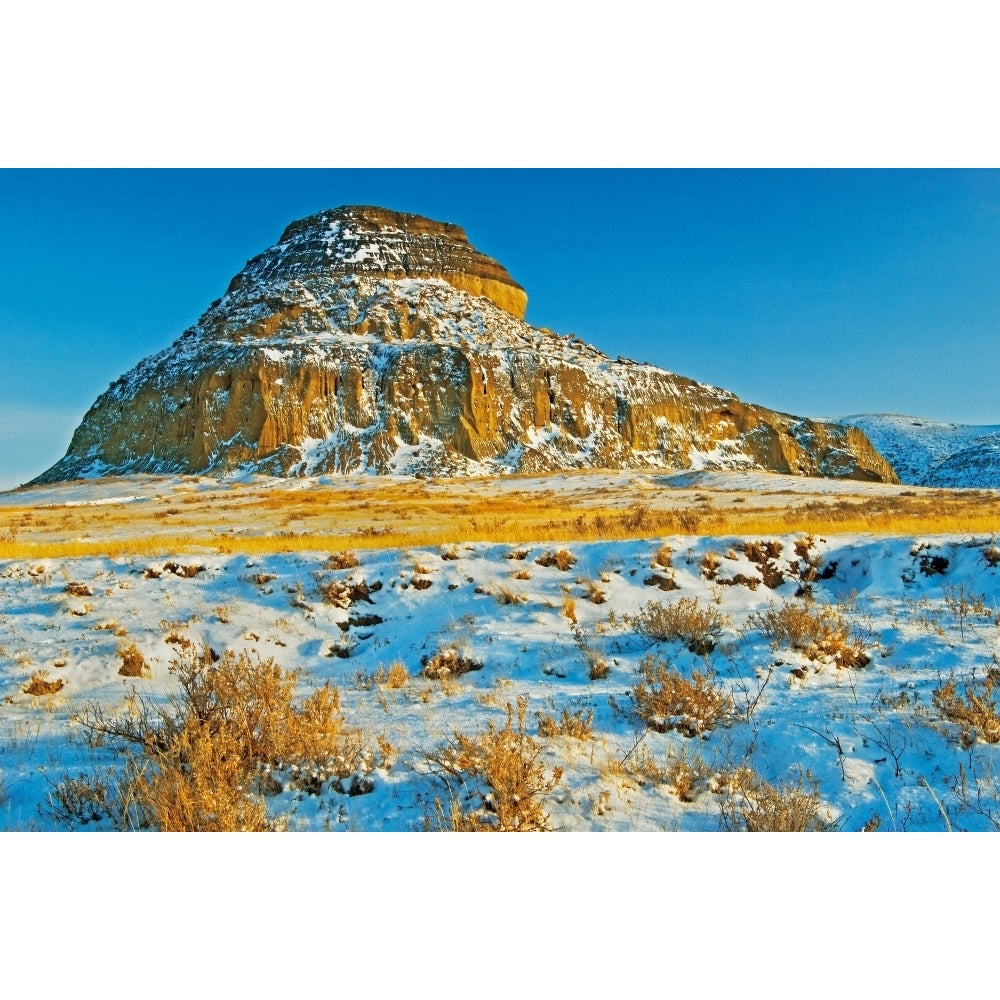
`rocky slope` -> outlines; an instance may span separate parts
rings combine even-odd
[[[903,483],[931,487],[1000,489],[1000,425],[965,425],[894,414],[866,414],[846,417],[842,421],[860,428],[892,465]]]
[[[249,261],[220,299],[168,349],[145,360],[110,386],[85,415],[65,457],[34,482],[141,472],[225,473],[236,469],[285,476],[364,470],[432,475],[535,472],[572,467],[740,468],[896,482],[895,473],[859,429],[786,415],[742,402],[731,393],[646,365],[608,357],[573,336],[560,336],[523,322],[527,296],[500,264],[475,250],[457,226],[369,207],[342,207],[291,224],[275,246]]]

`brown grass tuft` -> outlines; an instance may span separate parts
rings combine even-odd
[[[65,681],[62,677],[55,680],[48,680],[48,672],[45,670],[39,670],[32,674],[28,683],[23,689],[24,693],[34,696],[42,696],[56,693],[62,689],[65,685]]]
[[[118,654],[122,662],[117,674],[123,676],[137,678],[141,677],[146,678],[151,677],[151,670],[142,653],[134,642],[119,649]],[[189,648],[191,640],[185,640]]]
[[[795,781],[772,785],[758,776],[749,768],[743,766],[726,777],[728,788],[724,790],[720,802],[720,822],[724,830],[754,832],[825,832],[835,828],[828,813],[822,810],[818,785],[809,773],[799,773]]]
[[[959,726],[963,745],[970,747],[979,739],[990,744],[1000,743],[1000,716],[997,711],[994,689],[1000,677],[1000,672],[996,668],[988,670],[982,680],[973,675],[960,691],[953,677],[932,692],[934,704],[943,718]]]
[[[871,660],[860,639],[851,637],[851,628],[837,607],[830,605],[811,605],[805,602],[789,601],[750,616],[748,623],[762,632],[777,646],[784,644],[803,653],[809,661],[816,661],[829,656],[839,667],[865,667]]]

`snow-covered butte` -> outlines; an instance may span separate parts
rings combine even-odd
[[[33,482],[47,483],[106,475],[149,473],[227,474],[236,470],[286,476],[355,472],[489,475],[571,468],[759,469],[789,474],[897,482],[892,469],[859,429],[791,416],[742,402],[730,392],[624,358],[612,359],[572,335],[561,336],[523,322],[527,296],[501,265],[472,247],[460,227],[372,207],[341,207],[291,224],[275,245],[252,259],[197,322],[167,349],[143,361],[112,384],[85,415],[65,457]]]

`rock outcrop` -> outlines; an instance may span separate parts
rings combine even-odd
[[[560,336],[523,322],[527,295],[499,263],[473,249],[459,227],[371,207],[344,207],[292,223],[275,246],[249,261],[222,297],[170,348],[143,361],[98,398],[73,436],[67,455],[34,482],[138,472],[223,474],[238,469],[283,476],[360,471],[442,475],[523,473],[575,467],[737,468],[897,482],[892,469],[858,429],[795,417],[741,402],[731,393],[641,363],[611,358],[573,336]]]

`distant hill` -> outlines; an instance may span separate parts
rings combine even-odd
[[[977,488],[1000,489],[1000,425],[966,425],[895,414],[863,414],[840,418],[840,422],[854,426],[862,430],[878,451],[890,462],[903,484],[951,488]]]

